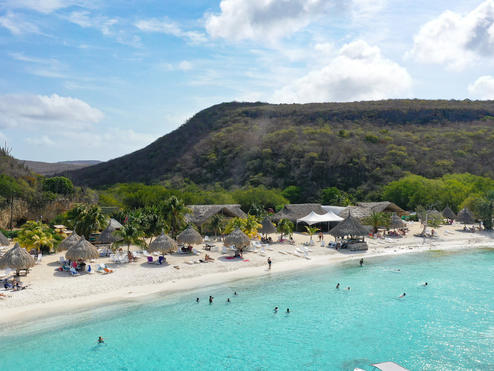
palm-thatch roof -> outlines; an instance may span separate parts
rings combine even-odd
[[[467,208],[465,208],[461,210],[456,217],[455,221],[456,220],[464,224],[475,224],[475,219],[473,215],[469,209]]]
[[[248,236],[238,228],[225,237],[224,241],[224,245],[229,246],[235,246],[235,248],[240,249],[245,247],[249,245],[250,244],[250,240]]]
[[[241,209],[239,204],[227,204],[225,205],[190,205],[186,206],[193,211],[185,216],[187,222],[196,224],[196,225],[200,226],[205,223],[214,215],[218,214],[223,215],[227,217],[234,217],[245,218],[248,216]]]
[[[201,244],[203,241],[202,236],[192,227],[190,226],[187,228],[177,236],[177,242],[183,244],[190,244],[188,245],[197,244]]]
[[[389,228],[392,229],[396,229],[405,227],[405,223],[403,221],[398,215],[394,214],[391,217]]]
[[[386,212],[395,213],[399,216],[407,215],[407,212],[395,204],[391,202],[387,201],[382,202],[361,202],[354,206],[349,206],[339,213],[338,215],[345,218],[350,215],[360,220],[366,218],[370,216],[374,213]]]
[[[78,243],[70,247],[67,251],[65,255],[66,259],[74,261],[82,260],[82,261],[99,258],[99,253],[96,247],[93,245],[83,237],[81,237]]]
[[[267,217],[261,222],[262,226],[258,231],[262,234],[267,234],[276,233],[276,229],[272,222]]]
[[[80,240],[80,236],[75,232],[73,232],[70,236],[66,237],[59,245],[58,248],[61,250],[67,250],[71,247],[77,244]]]
[[[9,246],[10,242],[6,236],[0,231],[0,246]]]
[[[322,215],[326,214],[326,211],[322,208],[321,204],[313,203],[307,203],[305,204],[289,204],[284,206],[282,210],[281,210],[272,217],[272,221],[278,221],[282,219],[287,219],[295,223],[297,220],[302,218],[313,212],[317,214]]]
[[[9,268],[14,269],[18,272],[21,270],[27,270],[35,265],[34,259],[25,249],[20,247],[20,246],[17,242],[14,247],[7,251],[4,256],[0,260],[0,269],[4,269]]]
[[[122,228],[123,228],[122,224],[115,219],[113,218],[110,219],[107,229],[109,227],[113,228],[113,230],[118,230]]]
[[[111,223],[110,223],[104,231],[100,234],[95,242],[95,243],[100,244],[111,244],[122,240],[122,237],[119,236],[115,234],[115,231],[117,231],[117,229],[113,227]]]
[[[451,208],[447,207],[442,211],[442,214],[443,218],[448,219],[454,220],[456,218],[456,214],[453,212]]]
[[[369,232],[368,228],[364,227],[354,216],[348,215],[343,221],[338,224],[332,229],[328,232],[335,237],[356,236],[366,236]]]
[[[164,253],[168,253],[176,251],[178,248],[178,246],[175,240],[174,240],[168,236],[163,232],[149,245],[148,250],[150,252],[155,252],[155,251]]]

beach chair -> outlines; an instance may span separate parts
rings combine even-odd
[[[261,247],[259,254],[262,256],[265,256],[266,253],[264,247]]]
[[[228,252],[229,252],[227,247],[224,246],[222,249],[222,254],[228,254]]]
[[[66,261],[64,257],[62,256],[59,257],[59,262],[61,265],[65,265]]]
[[[200,252],[193,248],[192,251],[193,254],[196,255],[200,255]]]
[[[105,268],[103,272],[105,274],[113,273],[114,271],[114,270],[107,268]]]
[[[166,262],[166,260],[164,256],[159,256],[158,261],[157,259],[156,264],[161,265]]]
[[[69,271],[73,277],[74,276],[79,275],[79,271],[78,273],[75,268],[71,267]]]
[[[39,253],[37,257],[36,264],[40,264],[42,260],[42,253]]]
[[[153,264],[153,256],[147,256],[147,263],[149,264]]]
[[[304,258],[308,260],[309,260],[312,258],[308,255],[310,254],[306,251],[305,253],[304,251]]]

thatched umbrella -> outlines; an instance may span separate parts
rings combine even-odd
[[[177,236],[177,242],[181,244],[186,244],[190,245],[197,244],[201,244],[203,241],[202,236],[192,227],[190,226],[187,228]]]
[[[105,230],[99,235],[97,241],[96,239],[96,243],[103,244],[111,244],[122,240],[122,238],[118,236],[116,236],[114,232],[117,230],[110,223]]]
[[[58,248],[61,250],[67,250],[71,247],[75,245],[79,242],[80,238],[80,236],[75,232],[73,232],[70,236],[66,237],[59,245]]]
[[[9,246],[10,244],[10,242],[6,236],[0,231],[0,246]]]
[[[366,236],[370,231],[360,223],[357,219],[350,215],[343,220],[343,221],[338,224],[332,229],[328,232],[335,237],[356,236]]]
[[[475,219],[471,212],[468,208],[463,208],[458,214],[456,218],[456,220],[464,224],[475,224]]]
[[[168,253],[176,251],[178,248],[177,243],[163,232],[162,232],[160,236],[159,236],[149,245],[148,250],[149,252],[153,252],[158,251],[164,253]]]
[[[10,268],[16,270],[17,276],[21,270],[26,270],[27,275],[29,268],[33,267],[35,264],[34,258],[23,248],[22,249],[17,242],[14,247],[8,251],[0,260],[0,269]]]
[[[74,261],[78,261],[80,260],[82,261],[99,258],[99,253],[96,247],[93,245],[82,236],[78,243],[70,247],[67,251],[65,255],[66,259]]]
[[[241,249],[245,247],[250,245],[250,240],[248,236],[238,228],[225,237],[224,242],[225,246],[235,246],[236,249]]]
[[[456,214],[453,212],[451,208],[447,207],[442,211],[442,214],[443,218],[453,220],[456,218]]]
[[[265,235],[277,232],[275,227],[267,217],[262,221],[262,226],[259,230],[260,233]]]
[[[399,216],[394,213],[393,213],[392,217],[391,215],[390,226],[389,224],[390,229],[394,229],[403,228],[405,227],[405,223],[403,221]]]
[[[111,218],[109,222],[108,227],[114,228],[112,229],[114,230],[118,230],[122,228],[123,228],[122,224],[118,222],[118,221],[113,218]]]

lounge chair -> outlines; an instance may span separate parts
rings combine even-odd
[[[107,274],[115,272],[111,269],[107,268],[105,268],[103,272],[105,273],[103,274]]]
[[[156,262],[157,265],[163,265],[161,264],[166,263],[166,258],[163,256],[159,256],[158,260]]]
[[[147,263],[149,264],[153,264],[153,257],[151,256],[147,256]]]
[[[36,264],[40,264],[42,260],[42,253],[39,253],[37,257]]]
[[[304,255],[305,259],[309,260],[312,258],[308,255],[310,254],[306,251],[305,253],[304,251]]]
[[[65,265],[66,261],[64,257],[62,256],[60,256],[59,259],[59,261],[61,265]]]
[[[74,276],[79,275],[79,271],[78,273],[75,268],[71,267],[69,271],[73,277]]]

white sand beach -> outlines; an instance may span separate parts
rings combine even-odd
[[[114,272],[110,274],[89,273],[73,276],[66,272],[57,271],[59,258],[64,252],[43,257],[42,263],[36,265],[26,277],[20,276],[22,283],[30,286],[26,290],[14,292],[1,290],[8,297],[0,298],[0,324],[29,321],[44,316],[108,304],[114,304],[123,300],[139,300],[158,293],[181,292],[251,277],[310,268],[343,262],[347,260],[419,252],[429,250],[448,250],[483,247],[494,248],[494,232],[463,233],[460,223],[436,229],[437,238],[427,239],[413,236],[421,231],[420,223],[407,223],[410,231],[406,237],[393,239],[367,239],[369,250],[364,252],[350,252],[343,250],[338,251],[320,246],[315,235],[315,246],[311,246],[310,259],[288,254],[309,240],[309,236],[302,234],[294,234],[296,245],[273,243],[267,248],[264,257],[257,253],[244,253],[244,259],[228,260],[219,252],[210,252],[202,250],[202,246],[195,247],[202,252],[200,256],[180,255],[166,255],[168,265],[159,265],[147,264],[146,259],[142,258],[135,263],[119,264],[110,263],[109,258],[101,258],[90,264],[95,268],[100,263],[106,263]],[[214,262],[187,265],[187,261],[203,258],[206,252],[214,258]],[[266,261],[269,256],[273,260],[272,269],[268,270]],[[324,239],[326,244],[335,239],[325,234]]]

